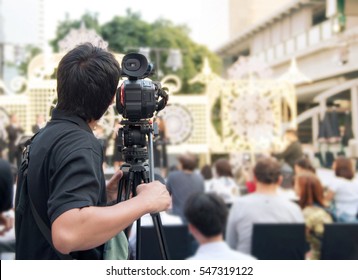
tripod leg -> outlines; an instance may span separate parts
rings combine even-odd
[[[121,202],[122,201],[127,200],[126,195],[128,187],[129,170],[129,166],[126,164],[125,164],[121,166],[121,170],[123,173],[123,175],[118,184],[118,188],[117,203]],[[124,192],[125,190],[125,194]]]
[[[149,165],[144,165],[140,166],[127,166],[128,173],[123,170],[123,174],[124,173],[119,186],[120,198],[124,190],[125,196],[123,200],[128,200],[131,192],[132,192],[133,196],[137,196],[136,187],[142,183],[142,181],[149,184],[150,180]],[[161,251],[162,259],[166,260],[169,259],[167,246],[161,221],[160,215],[159,213],[151,214],[152,218],[154,227],[157,235],[160,251]],[[141,221],[142,220],[138,219],[136,228],[137,232],[136,237],[136,259],[139,260],[141,259],[141,246],[142,242],[141,237]],[[129,226],[125,231],[127,237],[130,229]]]
[[[158,239],[159,244],[161,253],[164,260],[168,260],[169,258],[168,249],[165,238],[162,224],[160,214],[158,213],[154,213],[156,214],[151,214],[153,222],[153,224],[155,228]]]
[[[136,260],[141,260],[141,249],[142,245],[141,232],[141,219],[139,218],[136,222],[136,240]]]
[[[139,260],[141,259],[141,246],[142,242],[141,237],[141,219],[139,218],[136,223],[137,223],[136,230],[136,259]],[[140,176],[135,176],[135,174],[133,171],[131,178],[133,179],[132,182],[132,190],[133,196],[135,196],[137,195],[136,188],[141,182],[141,180]],[[138,175],[140,175],[139,173]]]
[[[151,215],[153,223],[157,236],[160,249],[162,257],[164,260],[168,260],[169,259],[168,248],[165,237],[161,220],[160,214],[159,213],[158,213],[151,214]],[[149,172],[143,172],[142,174],[142,178],[144,182],[149,183],[150,180],[148,176],[149,174]]]
[[[118,189],[117,199],[117,203],[121,202],[122,201],[122,197],[124,186],[126,180],[123,176],[119,182]]]
[[[128,200],[130,198],[130,194],[133,188],[133,174],[134,173],[130,172],[126,182],[127,186],[125,196],[125,200]]]

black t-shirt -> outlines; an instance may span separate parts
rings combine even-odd
[[[102,148],[86,122],[82,119],[54,108],[51,121],[34,138],[30,151],[28,173],[28,190],[39,215],[49,228],[56,218],[65,212],[71,209],[93,206],[104,206],[106,202],[105,180],[102,167],[103,157]],[[43,236],[36,223],[28,202],[20,213],[16,208],[16,259],[59,259],[56,253],[51,247]],[[74,259],[103,259],[103,254],[103,245],[90,250],[70,253]],[[19,202],[19,189],[16,196],[16,202]],[[21,185],[21,177],[19,177],[18,190]]]

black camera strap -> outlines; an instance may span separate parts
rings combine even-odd
[[[27,174],[29,162],[29,155],[32,141],[37,134],[37,132],[33,137],[26,142],[24,151],[23,152],[23,157],[20,169],[22,173],[21,195],[23,199],[26,195],[30,204],[30,207],[36,223],[42,234],[51,247],[56,253],[58,257],[62,260],[74,260],[69,254],[67,255],[62,254],[56,250],[53,244],[51,235],[51,231],[49,227],[48,227],[40,216],[34,204],[28,189],[27,178]]]

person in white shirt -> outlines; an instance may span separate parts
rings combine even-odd
[[[215,177],[211,181],[210,185],[208,189],[209,192],[213,192],[217,194],[224,199],[226,204],[231,205],[239,194],[239,188],[235,181],[233,177],[231,165],[227,159],[221,158],[216,161],[214,165]]]
[[[238,198],[230,210],[226,231],[226,240],[229,246],[232,248],[245,253],[251,253],[251,246],[253,229],[253,225],[259,223],[304,223],[303,213],[298,205],[277,193],[277,189],[282,180],[279,161],[271,157],[259,159],[254,168],[254,179],[256,186],[256,192]]]
[[[205,188],[204,190],[205,192],[209,192],[212,184],[213,176],[212,167],[209,165],[205,165],[201,168],[200,173],[204,180],[204,184]]]
[[[335,219],[340,222],[354,222],[358,221],[357,217],[358,211],[358,181],[354,177],[354,173],[352,164],[351,160],[343,157],[338,157],[335,161],[333,165],[333,169],[335,173],[336,177],[334,179],[327,183],[327,187],[329,190],[327,196],[327,200],[332,202],[334,213]]]
[[[225,229],[228,213],[225,203],[221,197],[213,193],[196,193],[189,197],[185,205],[184,212],[186,218],[188,222],[188,227],[190,232],[199,244],[199,247],[194,255],[188,258],[188,260],[249,260],[256,259],[251,256],[233,250],[224,242],[223,235]]]

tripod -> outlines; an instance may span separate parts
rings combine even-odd
[[[118,186],[118,195],[117,202],[121,202],[130,198],[130,193],[133,196],[137,196],[136,187],[142,183],[148,183],[154,180],[154,171],[152,167],[154,166],[153,155],[153,139],[152,135],[153,129],[148,120],[135,122],[125,120],[120,123],[124,126],[119,129],[119,144],[118,149],[123,153],[125,161],[121,168],[123,175]],[[166,242],[159,213],[155,213],[151,215],[156,233],[162,257],[165,260],[169,259]],[[136,259],[141,259],[141,223],[140,218],[137,220],[136,251]],[[148,159],[149,159],[150,166],[146,161]],[[147,137],[148,139],[148,146],[147,143]],[[128,228],[126,230],[128,233]]]

